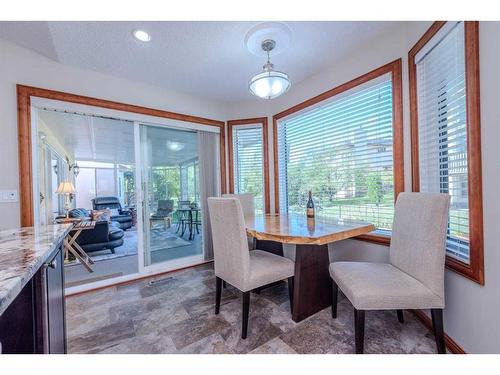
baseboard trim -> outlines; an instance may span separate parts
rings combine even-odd
[[[454,354],[466,354],[466,353],[463,348],[458,345],[452,338],[445,333],[445,343],[450,352]],[[410,310],[431,332],[432,330],[432,322],[431,318],[426,315],[422,310]]]

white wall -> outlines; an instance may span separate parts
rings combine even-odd
[[[142,84],[60,64],[33,52],[0,39],[0,151],[2,155],[0,159],[0,189],[19,189],[17,123],[17,109],[16,84],[22,84],[110,100],[204,117],[219,120],[226,120],[225,107],[223,103],[202,99],[157,87]],[[19,203],[0,203],[0,229],[11,228],[19,225]]]
[[[497,45],[500,38],[500,22],[480,22],[481,114],[483,177],[485,286],[481,286],[447,269],[445,279],[446,291],[445,330],[467,353],[500,353],[500,325],[497,320],[500,309],[500,271],[500,245],[495,236],[495,230],[499,219],[500,209],[500,158],[498,150],[500,109],[500,70],[497,65],[500,60],[500,50]],[[269,116],[270,144],[270,165],[273,165],[272,115],[350,80],[397,58],[403,58],[404,147],[405,185],[406,190],[411,190],[411,162],[407,55],[409,50],[431,24],[431,22],[412,22],[398,32],[390,33],[360,48],[347,58],[335,64],[326,70],[292,86],[292,90],[265,107],[259,105],[259,101],[250,101],[231,106],[230,118]],[[331,247],[330,255],[336,260],[360,260],[380,262],[388,260],[388,247],[355,240],[347,240],[337,243]],[[271,188],[271,206],[274,207],[273,182],[273,168],[270,172]]]

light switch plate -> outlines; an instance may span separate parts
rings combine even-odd
[[[17,190],[0,190],[0,202],[3,203],[13,203],[18,202],[18,194]]]

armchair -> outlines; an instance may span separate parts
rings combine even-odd
[[[118,197],[97,197],[92,200],[93,210],[99,210],[106,209],[117,210],[113,215],[113,211],[111,215],[111,220],[119,223],[119,225],[122,230],[126,230],[132,227],[132,212],[123,209],[119,200]]]
[[[165,222],[165,228],[170,227],[171,223],[171,216],[173,211],[174,205],[174,201],[172,200],[159,200],[158,202],[158,206],[156,212],[156,213],[150,215],[150,223],[151,223],[156,220],[160,220]]]
[[[155,214],[152,215],[151,218],[156,219],[163,219],[166,217],[170,217],[173,211],[174,205],[174,201],[172,200],[159,200],[158,202],[158,206]]]

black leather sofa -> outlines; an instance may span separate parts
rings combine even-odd
[[[119,223],[121,229],[126,230],[132,227],[133,221],[131,212],[123,209],[120,202],[118,198],[110,196],[108,197],[97,197],[92,200],[93,210],[114,209],[118,209],[118,215],[111,215],[111,220]]]
[[[120,227],[118,222],[104,220],[102,221],[97,221],[94,229],[83,230],[77,238],[76,241],[86,253],[108,249],[113,253],[115,253],[115,248],[124,244],[124,231]],[[90,219],[90,213],[88,210],[81,208],[77,208],[69,211],[69,217],[74,218]]]

